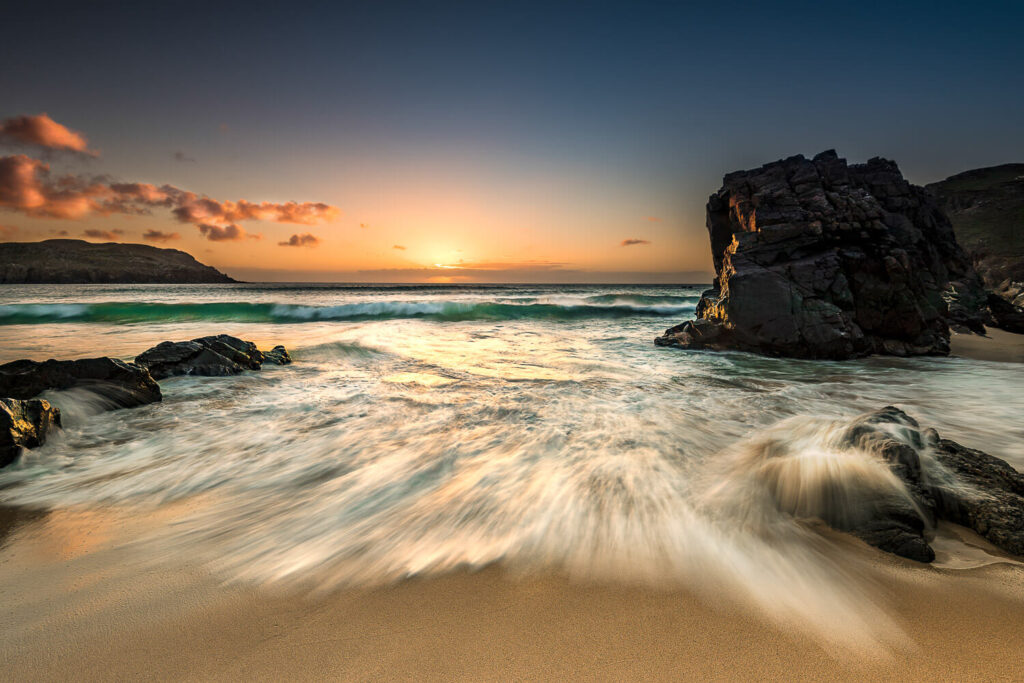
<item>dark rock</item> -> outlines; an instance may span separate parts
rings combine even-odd
[[[85,388],[108,400],[113,407],[131,407],[163,400],[159,386],[147,370],[143,367],[107,357],[67,361],[49,360],[42,362],[27,360],[14,361],[0,366],[0,395],[20,399],[31,399],[46,390],[64,390],[76,387]]]
[[[997,294],[989,293],[987,301],[993,320],[993,325],[1006,331],[1020,334],[1024,334],[1024,308],[1016,306]]]
[[[16,460],[23,449],[34,448],[43,445],[49,430],[61,427],[61,412],[47,401],[40,399],[23,400],[8,398],[0,398],[0,468],[10,464]]]
[[[279,345],[264,353],[264,360],[267,362],[279,365],[286,365],[292,363],[292,359],[284,346]]]
[[[139,244],[108,243],[98,244],[69,239],[55,239],[36,242],[0,243],[0,283],[230,283],[236,281],[209,266],[204,265],[185,252]]]
[[[156,380],[178,375],[219,376],[235,375],[245,370],[259,370],[265,361],[281,364],[290,364],[291,360],[283,346],[277,346],[267,354],[259,351],[254,343],[227,335],[215,335],[184,342],[163,342],[136,357],[134,362],[148,369]]]
[[[705,292],[695,311],[702,325],[677,326],[655,341],[660,345],[721,350],[732,349],[795,357],[841,359],[874,354],[906,355],[949,354],[948,314],[953,309],[955,323],[963,328],[982,331],[987,315],[984,292],[966,254],[958,245],[949,222],[928,192],[906,181],[894,162],[878,158],[852,166],[829,150],[811,160],[798,156],[725,176],[722,188],[708,199],[707,222],[716,273],[714,288]]]
[[[839,446],[883,459],[904,485],[909,495],[883,494],[861,501],[862,516],[846,524],[825,520],[837,528],[853,533],[872,545],[904,557],[925,562],[934,560],[934,553],[928,544],[928,530],[940,519],[969,527],[1003,550],[1024,556],[1024,476],[1002,460],[944,439],[931,429],[922,430],[916,421],[895,407],[889,406],[856,419],[839,439]]]

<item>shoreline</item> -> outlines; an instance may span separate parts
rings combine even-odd
[[[205,569],[186,560],[157,566],[147,563],[138,545],[109,546],[111,537],[138,532],[138,522],[124,515],[90,533],[82,525],[98,521],[92,512],[73,518],[57,511],[41,522],[38,515],[25,515],[0,549],[0,591],[8,608],[0,620],[7,635],[0,643],[6,675],[18,680],[75,679],[273,680],[374,679],[426,680],[577,679],[653,680],[670,678],[755,679],[904,680],[912,675],[963,680],[1009,678],[1020,672],[1018,641],[1024,630],[1024,565],[999,562],[969,569],[950,570],[906,562],[849,542],[836,548],[870,564],[864,581],[902,635],[882,647],[832,646],[797,623],[769,619],[730,596],[672,586],[659,587],[571,579],[554,571],[525,575],[496,566],[404,581],[375,588],[351,588],[322,593],[218,581]],[[145,526],[167,522],[156,515]]]
[[[950,346],[950,356],[957,356],[975,360],[1016,363],[1024,363],[1024,335],[1011,333],[995,328],[987,328],[987,334],[983,336],[970,333],[951,333]]]

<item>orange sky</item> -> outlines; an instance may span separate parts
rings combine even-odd
[[[40,113],[7,118],[0,127],[0,141],[15,152],[0,158],[0,238],[23,241],[62,237],[101,241],[140,242],[181,249],[237,277],[252,280],[496,282],[506,281],[571,282],[672,282],[709,280],[707,248],[702,227],[683,229],[688,219],[677,207],[662,204],[655,197],[629,196],[612,173],[539,167],[525,172],[529,159],[466,154],[404,159],[362,174],[331,162],[310,178],[308,191],[296,196],[238,198],[246,183],[238,178],[211,178],[203,165],[179,152],[165,161],[167,177],[133,178],[103,172],[105,152],[90,146],[89,136]],[[264,183],[254,172],[257,187]]]

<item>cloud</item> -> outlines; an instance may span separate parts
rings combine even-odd
[[[7,239],[12,237],[19,232],[19,228],[17,226],[5,225],[0,225],[0,238]]]
[[[146,183],[110,183],[102,179],[90,179],[71,175],[53,177],[48,163],[20,154],[0,158],[0,207],[5,207],[35,217],[73,219],[92,214],[107,215],[114,213],[148,215],[155,208],[168,208],[180,222],[225,227],[246,220],[258,220],[305,225],[314,225],[334,220],[342,214],[338,208],[322,202],[253,202],[243,199],[236,201],[221,201],[168,185],[158,186]]]
[[[620,246],[625,247],[636,245],[647,245],[652,243],[648,240],[636,238],[630,238],[623,240],[620,244]]]
[[[176,232],[168,233],[158,230],[152,229],[143,233],[142,238],[144,241],[157,242],[161,243],[170,241],[180,239],[180,234]]]
[[[116,241],[125,231],[118,229],[107,231],[108,230],[88,229],[83,232],[83,236],[86,237],[96,239],[103,239],[109,241]]]
[[[661,222],[661,218],[660,217],[652,216],[648,216],[644,219],[650,222]]]
[[[400,245],[396,244],[392,246],[392,249],[397,250],[405,251],[407,247]]]
[[[278,242],[278,246],[283,246],[298,247],[302,246],[309,247],[316,247],[320,241],[316,236],[308,233],[304,233],[302,234],[294,234],[286,241]]]
[[[364,228],[364,229],[369,227],[369,224],[365,223],[360,223],[359,226],[360,228]]]
[[[246,238],[247,234],[245,230],[234,224],[223,226],[208,224],[201,224],[197,226],[200,233],[210,241],[238,241]]]
[[[55,121],[45,113],[35,115],[26,115],[11,117],[0,123],[0,141],[18,144],[36,146],[51,150],[68,151],[95,157],[98,153],[88,149],[87,139],[82,133],[74,131]]]
[[[178,162],[189,163],[195,163],[196,159],[188,156],[183,152],[179,150],[174,152],[173,158]]]

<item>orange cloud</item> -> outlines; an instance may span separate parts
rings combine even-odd
[[[19,153],[19,155],[0,157],[0,207],[5,207],[36,217],[67,218],[78,218],[90,213],[109,214],[110,210],[105,209],[103,201],[111,196],[110,188],[100,183],[92,182],[73,176],[51,179],[48,164]]]
[[[16,226],[4,225],[0,225],[0,238],[6,239],[12,237],[19,232],[19,228]]]
[[[6,141],[18,144],[31,145],[53,150],[74,152],[91,156],[98,156],[97,152],[88,149],[87,139],[82,133],[71,130],[49,117],[46,113],[35,115],[23,115],[6,119],[0,126],[0,141]]]
[[[316,247],[320,241],[316,236],[308,233],[302,234],[293,234],[287,241],[283,241],[278,243],[279,246],[285,246],[298,247],[302,246],[309,247]]]
[[[396,244],[392,246],[392,249],[405,251],[407,247],[400,245]]]
[[[644,245],[651,244],[649,240],[634,238],[624,239],[620,244],[620,246],[624,247],[636,245]]]
[[[142,239],[146,241],[163,243],[168,241],[180,239],[180,234],[176,232],[168,233],[159,230],[151,229],[142,234]]]
[[[252,202],[245,200],[223,202],[168,185],[158,186],[146,183],[109,183],[68,175],[57,178],[51,177],[49,164],[20,154],[0,158],[0,205],[35,217],[74,219],[91,214],[108,215],[112,213],[135,214],[149,214],[154,207],[170,208],[178,221],[200,225],[230,226],[244,220],[259,220],[306,225],[312,225],[334,220],[342,214],[338,208],[322,202]]]
[[[652,216],[648,216],[644,219],[650,222],[660,222],[661,218],[660,217]]]
[[[124,230],[117,229],[109,231],[96,229],[88,229],[83,232],[83,236],[86,237],[96,239],[104,239],[108,241],[116,241],[118,237],[124,234]]]
[[[200,233],[210,241],[238,241],[246,238],[247,234],[245,230],[234,224],[223,226],[208,224],[201,224],[197,226]]]

